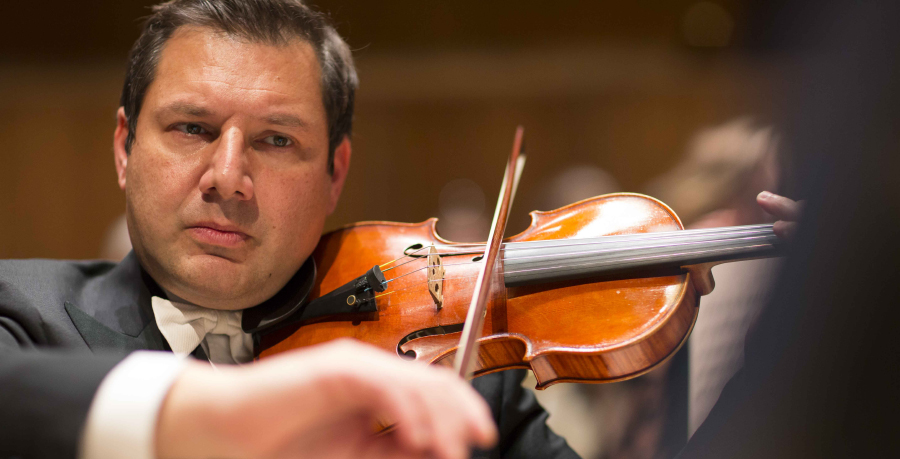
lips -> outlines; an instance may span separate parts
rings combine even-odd
[[[202,222],[191,226],[187,229],[194,239],[201,243],[228,248],[238,247],[251,237],[233,225],[225,225],[212,222]]]

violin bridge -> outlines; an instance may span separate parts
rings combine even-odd
[[[435,303],[437,309],[440,310],[443,304],[443,281],[445,272],[440,255],[439,256],[436,249],[433,245],[430,249],[427,259],[428,269],[427,268],[428,289]]]

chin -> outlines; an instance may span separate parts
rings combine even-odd
[[[263,279],[256,275],[254,270],[243,264],[233,262],[219,257],[209,256],[203,256],[200,260],[194,259],[182,264],[176,271],[175,277],[179,279],[177,283],[179,288],[173,293],[192,303],[211,309],[232,310],[244,309],[260,303],[275,293],[267,294]]]
[[[175,294],[194,304],[210,309],[229,310],[237,310],[249,308],[263,301],[254,297],[260,290],[243,286],[240,282],[230,283],[227,276],[193,279],[183,284],[184,295]]]

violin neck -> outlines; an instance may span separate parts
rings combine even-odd
[[[509,287],[590,278],[614,278],[618,276],[641,274],[648,276],[672,274],[683,271],[684,267],[703,263],[732,261],[779,256],[783,247],[771,224],[740,226],[667,232],[643,233],[582,239],[534,241],[505,244],[503,257],[505,284]]]

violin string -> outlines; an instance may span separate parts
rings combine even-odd
[[[508,258],[504,257],[504,262],[511,261],[516,261],[528,259],[558,257],[562,256],[569,257],[583,255],[595,255],[605,253],[626,252],[637,249],[653,249],[705,244],[711,241],[693,241],[687,242],[635,247],[617,247],[606,249],[579,251],[581,252],[571,252],[562,254],[556,253]],[[470,261],[472,262],[454,263],[447,263],[440,265],[426,265],[394,278],[387,280],[387,283],[429,268],[443,266],[452,266],[465,265],[478,263],[481,261]],[[713,241],[716,242],[734,242],[770,238],[769,234],[760,236],[735,237]],[[614,260],[595,261],[594,264],[601,264],[605,262],[622,261],[618,259]],[[604,245],[601,241],[586,245]],[[414,259],[397,266],[398,267],[415,261],[418,259]],[[425,257],[421,260],[427,260]]]
[[[724,236],[731,235],[731,239],[745,235],[760,234],[772,234],[771,225],[761,225],[761,227],[740,230],[729,228],[712,232],[698,233],[699,230],[665,232],[663,233],[641,233],[617,236],[602,237],[583,240],[570,240],[563,244],[557,244],[547,245],[546,248],[554,248],[569,247],[585,245],[615,245],[623,243],[665,240],[673,240],[676,242],[681,239],[688,239],[699,235],[716,236]],[[545,247],[536,247],[533,245],[529,246],[514,247],[514,250],[527,250]],[[708,239],[709,242],[727,239]]]
[[[536,246],[534,243],[552,242],[554,240],[542,241],[531,241],[515,242],[516,246],[506,249],[510,251],[521,250],[532,250],[536,248],[557,248],[584,245],[607,244],[617,244],[627,242],[667,239],[682,239],[704,235],[720,236],[729,234],[736,236],[751,234],[773,234],[771,223],[760,225],[750,225],[738,227],[728,227],[700,230],[673,231],[654,233],[638,233],[622,235],[604,236],[586,239],[580,239],[558,240],[566,243]],[[714,241],[719,239],[709,239]]]
[[[565,266],[544,267],[513,271],[505,271],[505,274],[553,269],[558,269],[564,267],[573,267],[597,265],[608,263],[639,260],[644,258],[639,257],[629,258],[597,261],[578,264],[572,264]],[[385,283],[389,283],[430,268],[445,266],[459,266],[480,263],[478,262],[464,262],[462,263],[453,263],[437,265],[426,265],[391,279],[386,280]],[[760,244],[751,246],[745,246],[717,249],[711,249],[705,252],[720,250],[725,251],[767,246],[771,247],[773,244]],[[654,257],[665,258],[666,256],[675,257],[690,254],[704,253],[704,251],[697,251],[670,255],[668,254],[648,256],[646,259],[651,259]],[[574,253],[565,255],[588,255],[606,252],[613,252],[618,249],[608,249],[610,250],[589,251]],[[557,256],[560,254],[551,254],[529,257],[518,257],[516,260],[527,258],[535,258]],[[672,247],[680,244],[674,244],[672,245],[651,247],[649,248],[668,247]],[[697,244],[698,242],[692,243],[684,243],[679,245]],[[622,251],[627,253],[628,249],[622,249]],[[743,238],[746,239],[759,239],[757,238]]]
[[[625,252],[634,250],[655,249],[660,249],[701,244],[707,244],[711,242],[733,242],[756,239],[767,239],[772,237],[768,235],[761,236],[755,236],[732,238],[713,241],[694,241],[666,244],[635,247],[622,247],[606,249],[581,251],[579,252],[553,253],[518,257],[512,258],[504,258],[504,261],[515,261],[527,259],[543,258],[564,256],[569,257],[581,255],[591,255],[605,253],[613,253],[618,251]]]
[[[756,248],[765,247],[772,247],[771,244],[756,244],[726,248],[722,248],[673,254],[655,255],[613,260],[605,260],[600,262],[553,266],[521,270],[504,271],[503,274],[506,275],[527,272],[536,272],[550,270],[597,265],[614,262],[621,262],[647,260],[656,258],[665,260],[667,258],[672,259],[688,255],[712,254]],[[423,282],[418,282],[377,295],[364,301],[371,301],[382,297],[418,286],[427,285],[428,281]],[[469,279],[473,276],[459,276],[455,277],[444,277],[440,280]],[[405,274],[401,277],[420,271],[418,270]],[[451,264],[450,266],[467,264],[465,263]]]
[[[772,230],[772,224],[760,224],[735,227],[727,227],[699,230],[677,231],[658,233],[640,233],[629,235],[625,239],[642,240],[665,239],[682,239],[700,234],[723,235],[732,233],[738,235],[760,233],[769,234]],[[484,247],[484,244],[472,243],[459,244],[438,246],[434,244],[427,245],[403,256],[382,264],[380,268],[407,258],[408,260],[395,266],[382,270],[386,272],[398,268],[423,258],[422,256],[415,257],[414,255],[426,249],[450,247]],[[554,244],[545,248],[554,249],[584,245],[594,246],[599,245],[613,245],[622,242],[622,238],[617,236],[616,240],[575,240],[561,244]],[[532,242],[545,242],[543,241],[525,241],[521,242],[504,243],[504,253],[519,250],[537,249]],[[442,252],[430,253],[427,255],[451,256],[479,254],[482,252]],[[561,254],[547,254],[519,257],[510,257],[509,260],[519,260],[529,258],[535,258],[559,256]],[[603,249],[598,251],[585,251],[566,254],[568,256],[605,252]],[[431,264],[399,277],[433,267]],[[648,246],[640,248],[656,248],[665,246]],[[618,249],[613,248],[605,251],[610,252]],[[470,263],[458,263],[452,265],[471,264]],[[471,263],[478,261],[474,259]]]
[[[435,247],[434,244],[428,246],[424,246],[416,250],[410,254],[404,253],[404,256],[395,259],[378,266],[381,268],[390,264],[396,262],[405,258],[411,258],[415,259],[420,257],[412,257],[411,255],[428,248]],[[382,271],[386,271],[385,272],[403,265],[402,264]]]
[[[381,269],[383,273],[384,272],[394,268],[392,268],[384,269],[384,267],[392,263],[394,263],[404,258],[410,257],[408,256],[410,255],[405,255],[403,256],[379,265],[379,269]]]
[[[564,243],[544,245],[544,243],[564,240],[552,240],[509,242],[503,244],[503,249],[506,253],[521,250],[533,250],[543,248],[559,248],[583,245],[618,244],[624,242],[641,241],[659,239],[682,239],[697,236],[703,234],[711,235],[744,234],[772,234],[772,224],[761,224],[759,225],[749,225],[737,227],[727,227],[702,230],[671,231],[655,233],[638,233],[622,235],[602,236],[596,238],[572,239]],[[480,251],[448,251],[434,253],[429,255],[451,256],[480,254]],[[434,245],[428,246],[447,250],[460,247],[484,247],[484,244],[455,244],[453,245]],[[614,240],[601,240],[605,238],[617,238]]]
[[[750,245],[704,250],[689,252],[683,252],[674,254],[652,255],[612,260],[607,260],[596,262],[579,263],[575,264],[542,267],[519,270],[504,271],[504,275],[528,272],[534,272],[559,269],[579,267],[586,267],[594,265],[601,265],[614,262],[618,263],[622,262],[648,260],[657,258],[665,260],[666,258],[673,259],[690,255],[713,254],[724,252],[766,247],[773,247],[773,244],[756,244]]]
[[[370,301],[392,294],[407,290],[411,288],[429,284],[427,280],[424,282],[418,282],[399,288],[389,291],[381,293],[363,301]],[[453,277],[445,277],[440,280],[443,280],[469,279],[473,276],[457,276]]]
[[[399,260],[405,258],[411,258],[411,259],[390,268],[383,270],[383,272],[387,272],[396,268],[398,268],[410,263],[414,262],[418,260],[427,259],[427,257],[412,257],[411,255],[407,255],[404,257],[402,257],[396,260]]]
[[[466,262],[462,263],[450,263],[435,265],[427,265],[423,267],[413,270],[407,273],[403,274],[391,279],[388,279],[384,282],[389,283],[398,280],[402,278],[426,269],[434,267],[445,267],[465,265],[473,264],[479,262]]]

